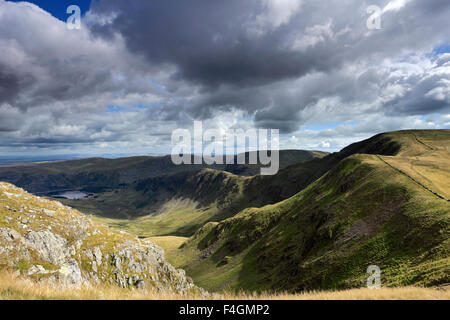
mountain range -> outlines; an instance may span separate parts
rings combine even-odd
[[[381,134],[351,145],[339,152],[331,154],[314,151],[285,150],[280,153],[281,171],[275,176],[258,176],[260,165],[174,166],[169,157],[137,157],[117,159],[91,159],[0,167],[0,180],[14,184],[34,194],[49,197],[65,190],[78,190],[92,193],[87,199],[57,199],[63,203],[88,215],[95,222],[138,236],[142,240],[155,242],[166,248],[166,259],[176,268],[183,268],[197,285],[211,291],[232,290],[301,292],[307,290],[323,290],[361,287],[367,277],[367,268],[376,264],[382,271],[382,283],[387,286],[406,286],[410,285],[439,286],[449,284],[450,216],[450,130],[408,130]]]

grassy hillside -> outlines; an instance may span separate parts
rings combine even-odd
[[[450,199],[450,167],[449,163],[450,151],[450,138],[449,130],[444,130],[440,131],[434,130],[432,131],[422,131],[391,133],[392,138],[400,142],[402,146],[401,150],[397,156],[393,157],[384,157],[385,161],[397,168],[446,199]]]
[[[182,264],[185,259],[182,251],[178,250],[189,238],[183,237],[165,236],[160,237],[151,237],[146,240],[150,241],[163,248],[165,251],[168,262],[174,265]]]
[[[190,236],[200,227],[208,221],[221,220],[234,215],[247,206],[245,198],[241,200],[242,188],[248,176],[258,174],[262,165],[214,165],[206,169],[206,165],[187,165],[175,166],[169,157],[133,157],[118,159],[103,159],[99,158],[27,165],[0,167],[0,180],[8,181],[37,194],[44,194],[49,191],[68,190],[81,190],[94,193],[96,195],[84,201],[57,199],[64,203],[96,217],[98,221],[133,232],[142,237],[157,235],[171,235]],[[298,163],[306,162],[328,155],[325,153],[316,151],[284,150],[280,152],[280,169]],[[250,158],[247,152],[246,159]]]
[[[246,288],[250,290],[289,290],[298,291],[316,289],[331,289],[351,287],[358,287],[367,276],[366,270],[369,265],[379,265],[383,271],[383,285],[438,285],[449,282],[450,210],[448,202],[438,199],[408,179],[386,166],[374,156],[357,155],[345,160],[336,168],[301,193],[281,203],[259,209],[248,209],[234,217],[219,223],[211,223],[202,228],[181,249],[186,258],[183,265],[191,276],[201,285],[211,290]]]
[[[294,291],[359,287],[367,276],[366,270],[369,265],[379,265],[383,273],[383,283],[388,286],[415,285],[433,286],[450,282],[450,203],[433,194],[408,176],[389,166],[377,156],[358,154],[346,158],[330,171],[303,191],[282,202],[261,208],[246,209],[234,217],[218,223],[209,223],[197,232],[180,250],[186,259],[177,262],[201,285],[211,290],[246,288],[250,290],[290,290]],[[377,137],[359,148],[377,154],[386,153],[386,146],[398,153],[397,157],[382,156],[392,162],[398,158],[403,161],[409,157],[418,162],[424,156],[437,175],[426,177],[439,186],[439,177],[445,177],[450,163],[450,156],[441,148],[450,140],[450,131],[431,131],[399,132]],[[421,137],[437,154],[421,143]],[[351,153],[355,149],[353,145],[342,153]]]
[[[171,175],[162,176],[138,182],[129,187],[98,194],[92,199],[79,201],[75,200],[61,200],[66,204],[75,207],[86,213],[95,215],[95,219],[111,226],[130,231],[142,237],[166,235],[191,236],[196,230],[207,222],[230,217],[239,212],[245,205],[242,201],[242,191],[244,183],[249,178],[237,176],[226,172],[207,169],[197,172],[187,172]]]

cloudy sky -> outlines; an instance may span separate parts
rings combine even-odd
[[[30,154],[37,155],[73,153],[95,155],[119,153],[138,154],[170,154],[172,131],[177,128],[191,128],[194,120],[202,120],[206,128],[266,128],[281,129],[281,148],[337,150],[351,143],[381,132],[413,128],[450,128],[450,5],[448,0],[222,0],[143,0],[47,1],[17,2],[0,0],[0,155]],[[81,29],[68,30],[66,9],[72,3],[82,8]],[[380,7],[381,29],[368,28],[368,8],[371,4]]]

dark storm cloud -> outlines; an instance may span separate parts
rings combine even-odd
[[[100,15],[115,14],[115,18],[108,25],[92,25],[93,32],[98,35],[111,36],[117,32],[124,36],[130,49],[147,57],[152,63],[163,64],[174,64],[178,67],[177,78],[186,79],[209,86],[216,86],[222,83],[253,85],[277,79],[295,76],[305,73],[317,64],[307,59],[301,60],[294,51],[281,49],[284,31],[281,27],[259,37],[248,33],[247,24],[263,10],[262,1],[251,0],[207,1],[198,0],[184,1],[133,1],[131,5],[115,0],[111,1],[101,1],[93,5],[93,12]]]
[[[317,1],[236,0],[222,1],[209,1],[199,0],[181,1],[171,0],[157,1],[135,0],[132,4],[119,0],[101,0],[93,5],[93,14],[115,17],[108,23],[97,23],[93,20],[92,29],[95,34],[112,37],[116,32],[124,37],[130,49],[146,56],[151,63],[175,65],[178,69],[177,77],[200,83],[206,86],[216,86],[224,83],[239,86],[245,85],[252,86],[300,76],[312,71],[325,71],[339,67],[341,63],[378,55],[387,56],[402,49],[424,48],[443,36],[437,29],[448,30],[450,9],[444,0],[416,1],[406,4],[402,11],[388,10],[382,17],[383,29],[370,33],[365,26],[368,16],[364,13],[367,6],[358,1],[327,1],[327,5]],[[270,22],[277,17],[269,14],[268,3],[277,3],[279,11],[289,11],[288,4],[294,2],[301,4],[282,24],[274,26]],[[373,1],[383,7],[389,1]],[[260,16],[267,12],[267,21]]]
[[[418,126],[415,120],[426,113],[450,113],[450,55],[433,53],[433,48],[450,43],[450,7],[447,0],[326,0],[229,0],[225,1],[199,0],[101,0],[93,2],[92,10],[84,17],[82,30],[68,31],[63,22],[31,4],[0,1],[0,23],[8,28],[0,28],[0,145],[28,146],[106,145],[116,143],[120,149],[139,145],[152,146],[158,143],[166,145],[174,127],[191,127],[193,120],[210,120],[207,125],[216,125],[222,128],[243,126],[280,129],[282,133],[298,133],[299,128],[318,123],[359,122],[358,127],[344,126],[309,135],[307,139],[329,139],[337,135],[348,137],[354,133],[360,137],[382,130]],[[382,7],[381,30],[367,30],[367,6],[374,4]],[[322,146],[334,144],[320,140]],[[448,119],[432,125],[447,124]],[[349,141],[340,140],[339,145]]]
[[[352,63],[379,64],[386,58],[394,58],[410,52],[430,50],[436,43],[450,41],[446,30],[450,30],[450,6],[444,0],[419,1],[397,0],[388,5],[389,1],[362,2],[358,1],[328,1],[326,6],[320,1],[258,1],[254,0],[244,1],[149,1],[141,0],[133,1],[132,5],[120,0],[101,0],[93,6],[93,15],[111,17],[108,23],[97,23],[93,18],[92,29],[95,35],[111,38],[118,33],[122,36],[131,50],[146,57],[150,64],[175,66],[176,70],[171,79],[197,87],[200,94],[191,101],[188,110],[195,118],[207,119],[219,111],[242,110],[255,115],[256,123],[262,126],[278,125],[282,130],[295,130],[302,118],[296,114],[309,105],[330,94],[337,95],[344,101],[360,99],[366,102],[375,93],[357,84],[371,79],[348,77],[342,82],[333,82],[337,72],[350,72],[345,66]],[[382,30],[369,31],[366,27],[366,8],[372,4],[376,4],[385,9],[382,16]],[[302,83],[290,97],[283,97],[287,92],[286,87],[298,85],[298,79],[314,73],[335,74],[328,79],[322,76],[322,82],[313,89],[302,87],[310,84]],[[398,105],[395,112],[416,115],[418,108],[413,105],[411,109],[389,101],[388,106]],[[429,104],[427,111],[438,111],[445,107],[445,102]],[[365,90],[368,96],[356,97],[355,89]],[[279,86],[277,82],[283,82],[284,87]],[[407,99],[404,103],[415,103]]]
[[[22,92],[29,88],[36,80],[32,75],[28,74],[20,74],[15,70],[6,65],[0,64],[0,104],[5,103],[10,103],[14,101],[20,94]]]
[[[344,19],[338,15],[345,11],[340,2],[330,1],[329,9],[310,1],[302,6],[305,1],[248,0],[212,1],[197,0],[185,1],[153,1],[137,0],[131,5],[119,0],[94,2],[92,15],[112,17],[108,23],[104,23],[104,19],[92,19],[91,29],[95,34],[109,38],[118,33],[123,36],[129,48],[136,53],[143,54],[152,64],[169,64],[178,67],[174,78],[202,84],[207,91],[222,84],[232,85],[236,87],[261,85],[280,80],[299,77],[313,71],[326,71],[338,67],[347,55],[353,56],[345,45],[353,39],[347,35],[341,35],[342,39],[331,39],[334,35],[327,28],[328,13],[337,18],[335,25],[328,28],[342,29],[348,26]],[[308,36],[303,41],[313,41],[311,46],[296,47],[295,43],[302,34]],[[358,18],[356,28],[365,31],[361,26],[365,19],[356,15],[351,18],[353,25]],[[316,22],[311,14],[320,12],[324,14]],[[292,3],[298,4],[292,8]]]
[[[5,72],[5,71],[0,68],[0,103],[7,102],[13,97],[19,93],[20,85],[20,79],[13,74]]]

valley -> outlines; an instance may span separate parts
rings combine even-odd
[[[59,190],[78,190],[92,196],[85,198],[57,200],[82,212],[95,222],[149,241],[165,249],[165,258],[176,268],[184,269],[197,285],[211,292],[307,292],[313,290],[345,290],[364,287],[367,266],[376,265],[381,268],[383,287],[425,286],[434,287],[450,284],[450,203],[450,130],[416,130],[385,133],[351,145],[339,152],[331,154],[293,150],[281,152],[282,168],[275,176],[257,176],[258,166],[207,167],[199,166],[173,166],[167,158],[88,159],[56,163],[0,167],[0,180],[16,184],[35,193]]]

